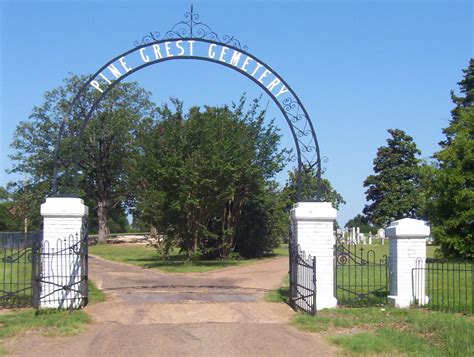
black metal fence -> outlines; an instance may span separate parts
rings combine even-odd
[[[374,250],[366,249],[361,245],[357,245],[351,242],[345,242],[339,235],[336,240],[334,263],[334,293],[339,305],[356,306],[383,305],[387,303],[389,287],[389,266],[386,254],[379,257],[378,258]]]
[[[316,314],[316,258],[307,255],[299,249],[299,245],[294,247],[290,244],[290,268],[289,272],[290,292],[290,305],[293,309],[302,311],[314,315]]]
[[[39,263],[38,254],[41,244],[42,236],[41,232],[30,232],[26,233],[20,232],[0,232],[0,308],[7,308],[28,307],[35,306],[35,296],[38,296],[39,286],[36,278],[39,271]]]
[[[417,260],[416,268],[412,269],[412,279],[413,289],[417,304],[434,310],[438,310],[454,312],[461,312],[470,314],[474,313],[474,261],[464,261],[460,262],[438,259],[433,259],[429,258],[425,260],[421,259]]]

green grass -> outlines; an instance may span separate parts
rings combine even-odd
[[[277,256],[289,256],[289,251],[288,244],[279,244],[281,245],[277,248],[273,250],[273,254]]]
[[[28,259],[31,255],[31,247],[26,249],[0,249],[0,290],[7,292],[14,292],[15,296],[14,300],[9,301],[12,305],[19,306],[27,306],[32,298],[32,287],[31,283],[32,263]]]
[[[52,310],[48,309],[39,311],[29,308],[27,309],[13,309],[0,314],[0,356],[7,354],[7,350],[4,346],[5,340],[19,337],[30,331],[34,331],[34,333],[46,336],[66,336],[78,334],[84,331],[91,320],[88,314],[81,310],[75,310],[71,312],[64,310]],[[105,301],[106,295],[96,287],[94,283],[90,281],[88,282],[89,296],[89,304],[93,304]]]
[[[345,352],[357,355],[396,355],[419,356],[445,356],[474,355],[474,320],[470,317],[440,312],[434,312],[418,309],[379,308],[373,307],[369,308],[349,309],[345,308],[322,310],[315,316],[297,314],[292,321],[293,325],[302,330],[314,332],[322,332],[324,336],[334,343],[342,347]]]
[[[88,304],[93,304],[103,302],[106,300],[106,295],[100,290],[99,290],[93,282],[89,280],[88,283]]]
[[[18,309],[4,314],[0,314],[0,324],[2,327],[0,330],[0,340],[9,337],[15,336],[30,330],[40,331],[42,335],[57,336],[72,335],[83,331],[88,323],[92,320],[83,310],[75,310],[71,312],[64,310],[40,310],[37,312],[33,309]]]
[[[383,304],[386,302],[388,287],[387,283],[389,270],[388,265],[388,245],[344,245],[344,255],[339,255],[337,271],[335,273],[335,279],[338,286],[336,294],[338,301],[341,305],[360,305]]]
[[[181,254],[176,250],[173,250],[167,259],[160,256],[154,248],[143,245],[108,244],[106,245],[97,245],[89,247],[89,252],[100,257],[108,260],[130,264],[146,268],[158,269],[165,272],[180,273],[206,272],[220,269],[228,267],[237,266],[254,263],[262,259],[239,259],[217,260],[209,260],[189,261],[185,255]],[[283,255],[287,252],[287,247],[282,246],[273,254],[267,257],[273,257]]]
[[[279,289],[271,291],[266,293],[264,297],[265,301],[270,302],[282,303],[280,302],[287,303],[289,300],[289,280],[288,276],[283,279],[282,284],[282,285]]]
[[[473,294],[474,290],[474,271],[472,263],[455,263],[451,262],[447,263],[441,263],[428,263],[425,270],[415,270],[414,274],[421,279],[423,271],[425,273],[426,289],[425,287],[426,294],[429,298],[428,307],[432,309],[471,313],[474,313],[474,298]]]
[[[82,310],[75,310],[71,312],[62,310],[41,310],[37,313],[34,309],[22,309],[20,310],[12,310],[4,314],[0,314],[0,351],[4,354],[8,353],[5,343],[7,339],[12,339],[20,337],[30,331],[45,336],[63,336],[74,335],[83,332],[91,321],[91,317]]]

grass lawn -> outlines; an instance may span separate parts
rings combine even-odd
[[[49,310],[41,310],[37,313],[34,309],[28,308],[26,309],[0,310],[0,355],[4,355],[8,352],[5,346],[6,339],[14,339],[34,330],[34,334],[40,334],[46,336],[65,336],[77,334],[83,332],[91,320],[88,314],[82,310],[67,311]],[[105,301],[105,294],[98,290],[92,282],[89,282],[89,304]]]
[[[291,324],[301,330],[320,333],[331,342],[341,347],[346,355],[385,355],[428,356],[465,356],[474,355],[474,318],[470,316],[417,309],[398,309],[387,307],[367,307],[363,308],[343,308],[322,310],[315,316],[297,313],[291,322]],[[265,299],[270,302],[288,302],[289,293],[288,282],[286,278],[280,289],[267,293]]]
[[[315,316],[297,314],[291,323],[299,329],[307,331],[322,333],[325,337],[351,355],[395,355],[418,356],[474,356],[474,321],[472,317],[440,312],[436,312],[418,309],[402,309],[369,307],[371,308],[350,308],[330,309],[321,311]]]
[[[186,256],[175,250],[171,252],[170,257],[166,259],[159,255],[154,248],[143,245],[108,244],[106,245],[97,245],[89,247],[89,253],[101,257],[105,259],[134,265],[146,268],[154,268],[166,272],[181,273],[202,272],[206,272],[234,266],[254,263],[262,259],[239,259],[217,260],[188,261]],[[288,255],[288,245],[283,245],[265,258]]]
[[[287,303],[289,300],[290,295],[289,290],[289,277],[287,276],[282,280],[282,285],[279,289],[267,292],[264,297],[265,301],[270,302],[283,303]]]
[[[0,291],[11,293],[15,293],[15,298],[9,298],[8,303],[20,307],[29,305],[33,294],[31,281],[32,267],[32,263],[29,259],[31,258],[32,250],[31,248],[27,248],[23,249],[0,249]]]

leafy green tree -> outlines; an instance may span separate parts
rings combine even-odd
[[[391,221],[407,217],[416,218],[420,218],[423,201],[423,196],[420,181],[420,159],[417,157],[421,154],[411,136],[407,135],[404,131],[397,129],[389,129],[388,132],[391,137],[387,139],[387,146],[383,146],[378,148],[376,157],[373,163],[374,175],[368,176],[364,182],[366,198],[370,203],[364,207],[363,212],[371,223],[378,226],[385,226]]]
[[[108,213],[108,222],[110,233],[122,233],[130,231],[129,223],[127,217],[127,209],[121,205],[116,205],[110,209]],[[97,212],[93,210],[90,214],[88,227],[91,234],[97,234],[99,230],[99,223],[97,219]]]
[[[3,187],[0,187],[0,201],[4,201],[8,199],[9,198],[9,194],[7,190]]]
[[[196,107],[191,108],[187,116],[182,113],[182,103],[174,100],[176,108],[174,112],[165,105],[160,111],[162,119],[158,122],[148,121],[139,137],[140,153],[138,160],[139,174],[136,179],[137,203],[137,214],[142,222],[147,222],[164,234],[168,240],[175,242],[189,257],[200,256],[227,258],[236,247],[237,232],[245,208],[259,206],[257,197],[264,194],[270,180],[283,166],[286,152],[277,150],[280,137],[272,123],[264,125],[265,112],[259,110],[258,101],[254,101],[249,110],[245,110],[245,97],[231,107],[205,107],[203,111]]]
[[[458,83],[460,87],[460,91],[464,96],[456,96],[452,91],[452,98],[456,106],[452,113],[452,118],[448,127],[443,130],[447,138],[440,144],[442,149],[434,155],[436,162],[430,189],[431,199],[428,205],[428,213],[432,227],[432,232],[437,242],[441,243],[441,250],[445,255],[469,258],[474,257],[474,104],[474,60],[470,59],[469,69],[464,70],[465,75],[462,81]]]
[[[474,102],[474,59],[471,58],[467,69],[463,70],[464,76],[462,80],[458,83],[461,96],[457,96],[453,90],[451,92],[451,98],[456,107],[451,112],[452,114],[452,122],[454,122],[459,118],[460,112],[463,108],[469,108],[473,106]],[[449,127],[443,130],[443,131],[446,136],[446,141],[439,143],[443,147],[450,144],[450,140],[455,137],[451,132]]]
[[[0,232],[8,232],[17,231],[21,230],[21,223],[12,215],[11,210],[12,205],[11,202],[3,201],[1,202],[0,203]]]
[[[301,185],[302,189],[301,196],[303,199],[307,199],[324,202],[332,202],[334,208],[339,209],[339,206],[346,203],[344,199],[332,186],[329,180],[325,178],[321,178],[320,197],[317,197],[317,176],[315,171],[305,169],[302,174]],[[283,190],[283,193],[286,198],[286,210],[289,211],[298,200],[298,189],[297,184],[298,176],[298,172],[296,169],[289,172],[289,177]]]
[[[21,229],[21,223],[17,218],[16,220],[12,212],[12,203],[10,200],[10,195],[8,191],[4,188],[0,186],[0,232],[7,231],[17,231]]]
[[[288,213],[285,209],[286,200],[278,186],[274,183],[269,185],[249,199],[247,203],[244,205],[240,222],[237,228],[236,239],[236,246],[235,251],[240,255],[246,257],[258,257],[270,253],[282,243],[287,238],[289,225]]]
[[[371,225],[366,217],[360,214],[358,214],[353,218],[349,220],[348,220],[344,227],[346,228],[359,227],[361,233],[369,233],[376,234],[379,227]]]
[[[134,168],[134,153],[137,149],[134,143],[138,125],[146,118],[154,117],[155,109],[150,93],[138,87],[137,83],[124,83],[116,86],[102,101],[94,113],[81,141],[79,165],[80,173],[79,182],[80,194],[97,214],[99,230],[99,241],[105,242],[109,233],[109,211],[118,205],[125,205],[131,198],[128,175]],[[31,197],[29,204],[39,216],[39,206],[44,198],[50,194],[53,173],[54,149],[62,120],[73,97],[85,81],[87,77],[72,76],[64,80],[64,85],[46,92],[44,102],[39,106],[34,107],[29,120],[21,122],[17,127],[12,145],[15,152],[11,157],[14,164],[10,172],[21,173],[28,177]],[[59,192],[70,193],[72,184],[74,150],[84,115],[91,107],[98,94],[91,90],[87,90],[73,109],[71,117],[66,126],[62,142],[59,161],[60,167]]]

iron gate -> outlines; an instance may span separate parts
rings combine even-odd
[[[55,244],[51,244],[47,241],[43,243],[40,253],[41,269],[38,279],[41,286],[41,290],[38,298],[42,307],[51,307],[63,309],[75,309],[83,307],[87,304],[88,298],[88,244],[87,227],[83,228],[83,235],[75,234],[71,234],[66,238],[57,240]]]
[[[382,305],[386,305],[389,289],[389,266],[386,254],[381,254],[377,256],[376,251],[372,249],[366,249],[364,245],[357,245],[353,242],[345,242],[342,235],[336,235],[335,256],[334,262],[335,277],[334,281],[335,287],[335,295],[339,305],[355,306]]]
[[[299,246],[293,246],[290,241],[289,249],[290,253],[289,282],[290,282],[290,305],[293,309],[302,311],[314,315],[316,314],[316,258],[314,257],[308,256],[300,250]]]
[[[41,232],[30,232],[26,233],[18,232],[0,232],[0,308],[15,308],[35,306],[36,297],[39,292],[39,287],[37,279],[37,275],[39,271],[39,251],[41,244],[42,236]]]
[[[88,248],[87,227],[84,225],[82,238],[77,234],[71,234],[66,238],[57,240],[54,245],[43,241],[42,232],[20,233],[0,232],[0,308],[46,307],[73,308],[79,308],[87,305],[88,295],[87,281],[88,277]]]

